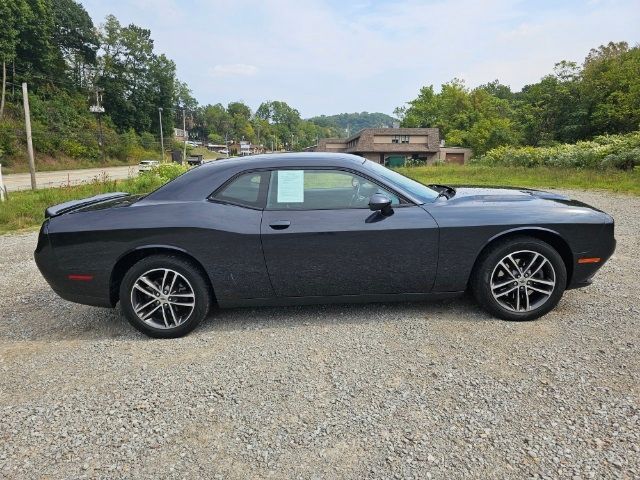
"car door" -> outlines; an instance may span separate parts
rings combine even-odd
[[[437,224],[427,212],[360,174],[341,169],[301,169],[292,168],[272,171],[261,227],[262,245],[268,272],[276,295],[282,297],[415,293],[425,293],[430,291],[435,279],[438,244]],[[368,197],[376,192],[384,193],[392,200],[393,214],[388,216],[368,210]]]
[[[266,268],[263,255],[260,230],[263,210],[268,184],[269,172],[252,171],[239,174],[217,190],[210,198],[208,203],[201,213],[211,228],[202,230],[198,247],[205,264],[213,267],[207,272],[212,279],[218,302],[222,303],[240,299],[273,297],[274,294]]]

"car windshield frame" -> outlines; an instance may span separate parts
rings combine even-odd
[[[432,188],[375,162],[368,160],[363,163],[365,167],[382,179],[389,183],[393,186],[409,194],[422,203],[432,203],[438,198],[439,192]]]

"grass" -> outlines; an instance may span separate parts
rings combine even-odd
[[[456,185],[481,185],[576,189],[590,190],[595,189],[636,195],[640,195],[640,172],[582,170],[568,169],[509,167],[492,167],[469,165],[464,166],[450,165],[401,168],[397,171],[424,183],[438,183]],[[146,174],[133,178],[119,181],[107,180],[96,180],[83,185],[30,191],[9,192],[9,201],[0,203],[0,234],[39,226],[44,219],[44,211],[48,206],[101,193],[117,191],[124,191],[134,194],[149,193],[171,177],[181,173],[180,167],[168,166],[169,170],[176,170],[165,174]]]
[[[447,165],[397,168],[397,171],[425,184],[436,183],[454,185],[508,186],[589,190],[604,190],[613,192],[640,195],[640,171],[604,170],[591,170],[563,169],[544,167],[531,168],[521,167],[505,167],[470,165]]]
[[[44,221],[44,212],[47,207],[71,200],[79,199],[103,193],[118,191],[123,191],[133,194],[140,194],[149,193],[163,184],[165,180],[155,175],[141,175],[134,178],[123,180],[108,180],[104,181],[96,180],[85,184],[66,187],[10,192],[8,201],[0,202],[0,234],[37,227]]]

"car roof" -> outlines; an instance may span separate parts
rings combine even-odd
[[[183,200],[198,200],[207,196],[231,177],[239,173],[247,170],[290,167],[296,168],[315,167],[354,167],[362,165],[367,161],[365,158],[350,154],[318,152],[304,152],[300,153],[284,153],[253,155],[213,161],[205,163],[191,170],[153,192],[146,197],[146,201]]]
[[[286,166],[347,166],[351,164],[363,164],[366,160],[365,158],[351,154],[320,152],[293,152],[289,153],[282,153],[251,155],[218,160],[211,162],[200,168],[225,168],[242,167],[242,169],[279,167]]]

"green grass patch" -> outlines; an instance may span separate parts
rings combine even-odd
[[[640,195],[640,171],[636,169],[632,171],[612,170],[571,169],[544,167],[533,168],[502,166],[461,165],[442,164],[430,166],[398,168],[397,171],[425,184],[434,183],[452,185],[505,186],[590,190],[604,190],[621,193]]]

